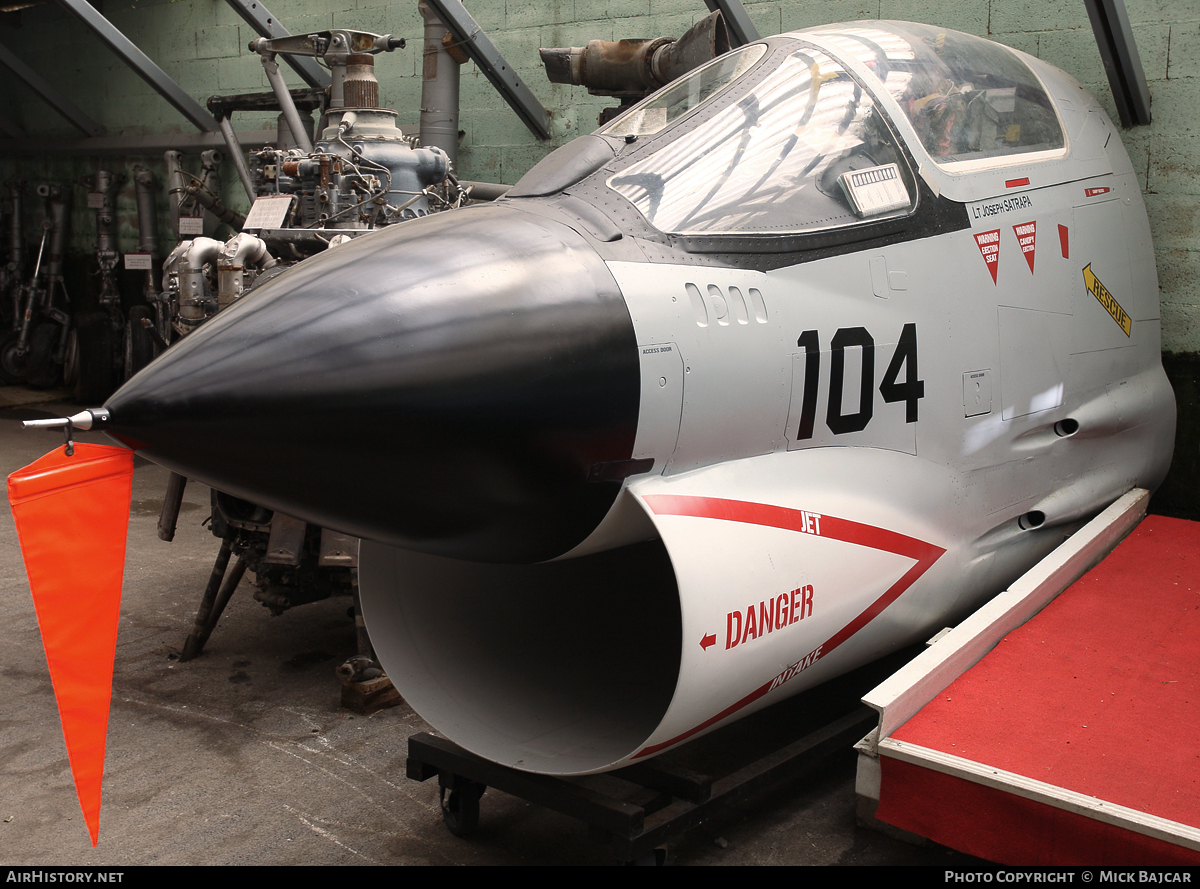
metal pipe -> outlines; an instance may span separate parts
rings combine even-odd
[[[730,50],[730,37],[720,12],[715,12],[696,23],[677,40],[667,37],[613,41],[593,40],[584,47],[541,49],[540,53],[550,82],[585,85],[593,95],[619,95],[625,101],[630,93],[648,93]]]
[[[550,118],[548,113],[514,69],[506,60],[468,12],[460,0],[426,0],[453,34],[457,45],[470,57],[530,130],[541,139],[550,139]]]
[[[211,133],[161,133],[133,136],[108,136],[80,139],[46,136],[39,136],[36,140],[7,138],[0,139],[0,153],[17,156],[57,154],[78,156],[149,155],[171,150],[185,149],[193,151],[209,147],[219,147],[224,143],[218,131]],[[275,129],[242,131],[238,137],[239,142],[254,145],[272,145],[276,138]]]
[[[277,64],[274,52],[260,52],[260,57],[269,81],[275,93],[288,124],[297,143],[306,154],[311,154],[313,150],[311,135],[304,129],[300,116]],[[254,49],[253,43],[250,49]]]
[[[182,153],[175,150],[169,150],[164,153],[164,160],[167,171],[168,196],[172,229],[178,239],[180,237],[179,226],[181,196],[185,186],[182,168]]]
[[[64,192],[54,185],[46,188],[46,214],[51,226],[49,240],[49,256],[47,264],[47,282],[44,309],[49,316],[59,321],[57,313],[64,313],[69,308],[69,298],[66,291],[63,274],[65,262],[65,246],[67,238],[69,192]],[[62,314],[59,347],[66,345],[70,324],[67,316]]]
[[[159,291],[158,266],[156,261],[158,256],[157,219],[155,196],[155,182],[153,174],[149,169],[135,165],[134,170],[139,232],[139,251],[151,254],[151,266],[146,272],[146,294],[148,298]]]
[[[180,662],[186,662],[200,654],[216,622],[245,571],[245,561],[239,557],[228,579],[225,575],[232,550],[232,531],[230,536],[223,539],[198,611],[195,618],[193,629],[186,640],[180,656]]]
[[[218,263],[219,268],[226,267],[236,267],[240,269],[248,265],[269,268],[277,264],[276,260],[271,256],[265,243],[262,239],[247,232],[241,232],[226,242],[221,251]]]
[[[164,269],[169,275],[172,270],[177,274],[179,286],[178,307],[178,319],[182,324],[193,327],[203,322],[208,314],[208,294],[203,267],[208,263],[215,263],[223,246],[222,242],[206,237],[198,237],[177,246],[164,265]]]
[[[201,179],[205,188],[213,195],[219,195],[221,186],[220,177],[220,165],[223,157],[218,150],[210,149],[201,152]]]
[[[93,181],[94,192],[103,195],[102,207],[97,208],[97,254],[102,266],[106,260],[115,265],[117,257],[117,240],[115,206],[116,193],[124,179],[124,175],[115,175],[110,171],[102,169],[96,171]]]
[[[39,294],[41,290],[37,284],[41,269],[42,260],[52,223],[48,216],[42,221],[42,233],[32,274],[28,284],[21,288],[18,295],[17,336],[17,354],[25,355],[32,332],[34,308],[37,304]]]
[[[40,273],[42,260],[45,251],[45,247],[52,224],[48,219],[44,219],[42,225],[42,232],[36,257],[33,272],[30,280],[29,289],[32,294],[36,290],[36,283]],[[28,315],[30,310],[28,308],[24,314]]]
[[[184,188],[184,192],[188,197],[193,199],[216,217],[219,221],[227,224],[234,229],[240,230],[245,221],[246,217],[228,207],[219,199],[195,183]]]
[[[271,255],[262,239],[247,232],[241,232],[233,237],[224,245],[217,263],[218,279],[218,305],[222,310],[242,295],[245,280],[244,271],[246,266],[254,267],[271,268],[278,264],[277,260]]]
[[[189,194],[195,194],[194,203],[208,206],[198,199],[198,195],[206,191],[218,201],[221,188],[220,165],[223,157],[220,151],[215,149],[209,149],[201,152],[201,167],[200,182],[202,187],[192,192],[189,188]],[[215,214],[206,210],[203,214],[204,218],[203,226],[205,233],[211,235],[215,233],[222,220]]]
[[[64,268],[67,225],[67,197],[56,187],[51,187],[46,196],[46,205],[47,215],[51,223],[49,242],[49,255],[47,263],[47,274],[50,281],[61,280]]]
[[[207,237],[197,237],[192,240],[190,246],[184,253],[181,265],[181,270],[199,270],[207,263],[215,263],[223,247],[223,242]]]
[[[231,123],[227,117],[221,115],[218,119],[218,125],[236,169],[240,180],[249,199],[252,203],[256,197],[252,179],[244,156]]]
[[[417,5],[424,22],[424,38],[421,109],[420,114],[420,140],[423,147],[439,147],[448,155],[452,164],[457,165],[459,111],[460,65],[446,48],[445,39],[449,32],[435,11],[423,0]]]
[[[459,184],[464,188],[469,189],[471,200],[492,201],[497,200],[505,195],[511,189],[511,185],[463,180]]]
[[[173,541],[178,521],[178,517],[182,504],[184,492],[187,482],[186,477],[177,473],[171,472],[169,476],[157,528],[158,537],[162,540],[169,542]]]
[[[10,218],[8,269],[15,283],[20,283],[23,277],[25,262],[25,250],[22,226],[23,222],[22,204],[23,200],[23,182],[14,181],[9,183],[10,199],[12,212]]]
[[[287,124],[286,117],[283,113],[278,113],[276,120],[276,130],[277,134],[275,144],[278,149],[285,151],[292,148],[298,148],[292,136],[290,126]],[[318,127],[318,133],[322,133],[322,128]]]
[[[98,169],[91,181],[92,190],[102,195],[102,206],[96,209],[96,256],[101,278],[101,288],[98,301],[102,307],[118,310],[120,303],[120,295],[115,275],[115,269],[120,257],[116,224],[116,194],[125,178],[123,174],[113,174],[110,170]]]
[[[155,198],[155,182],[153,174],[149,169],[141,166],[134,166],[134,172],[139,234],[139,251],[153,254],[157,254],[158,249]]]

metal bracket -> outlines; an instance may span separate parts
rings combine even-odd
[[[56,0],[63,8],[77,17],[145,81],[201,131],[216,132],[217,123],[194,98],[186,92],[117,28],[103,16],[86,0]]]
[[[94,121],[48,82],[34,71],[6,47],[0,44],[0,62],[7,67],[45,100],[49,104],[73,125],[87,136],[102,136],[105,132],[104,127]]]
[[[228,4],[262,37],[272,39],[291,36],[291,32],[281,24],[275,16],[258,0],[227,0]],[[315,88],[323,89],[330,84],[330,75],[310,57],[285,55],[284,61],[294,69],[306,83]]]
[[[1150,96],[1143,68],[1123,0],[1084,0],[1123,127],[1127,128],[1137,125],[1147,125],[1151,123]]]

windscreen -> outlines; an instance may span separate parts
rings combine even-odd
[[[604,135],[621,137],[651,135],[682,118],[730,85],[762,58],[767,48],[761,44],[753,44],[725,54],[657,92],[616,119],[600,131]]]
[[[739,99],[713,100],[714,113],[698,123],[681,123],[679,136],[608,178],[607,185],[633,203],[652,225],[666,232],[684,234],[769,234],[814,231],[910,213],[916,192],[896,139],[870,95],[841,65],[820,50],[798,41],[776,50],[769,72]],[[701,69],[651,99],[657,103],[641,111],[637,108],[613,124],[642,125],[654,114],[652,133],[669,126],[673,95],[702,94],[705,80]]]

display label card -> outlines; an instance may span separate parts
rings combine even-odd
[[[243,230],[277,229],[283,227],[292,204],[293,196],[289,195],[272,195],[257,197],[243,225]]]
[[[179,232],[180,236],[198,236],[203,235],[203,226],[204,220],[202,216],[196,217],[180,216],[179,221]]]

